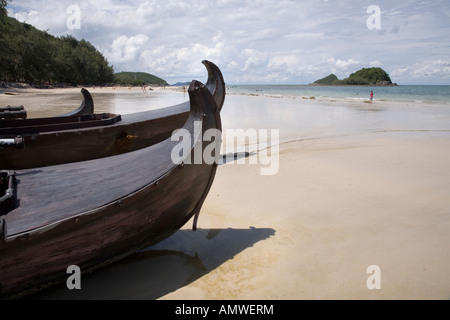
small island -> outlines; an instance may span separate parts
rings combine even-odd
[[[312,85],[328,85],[326,86],[335,85],[355,85],[378,86],[394,86],[398,85],[392,82],[389,75],[382,68],[376,67],[374,68],[364,68],[356,72],[351,74],[348,78],[341,80],[338,79],[336,75],[332,74],[324,78],[315,81]]]
[[[121,85],[129,85],[133,86],[148,85],[165,86],[170,85],[165,80],[151,74],[143,72],[121,72],[115,74],[115,83]]]

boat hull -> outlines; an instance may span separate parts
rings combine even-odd
[[[218,163],[196,162],[195,150],[205,151],[206,145],[202,142],[203,134],[210,129],[221,130],[220,111],[210,91],[201,83],[193,81],[189,89],[191,107],[189,116],[183,127],[192,137],[191,147],[178,163],[172,160],[172,151],[180,143],[169,138],[153,146],[118,156],[72,164],[50,167],[39,170],[25,170],[17,172],[18,191],[17,189],[18,207],[0,219],[0,298],[18,297],[32,293],[67,279],[67,268],[75,264],[85,273],[107,265],[148,246],[155,244],[173,234],[193,217],[197,217],[213,182]],[[33,175],[46,173],[53,175],[49,181],[57,182],[57,176],[71,187],[69,198],[52,196],[50,187],[46,198],[46,191],[33,192]],[[130,185],[140,186],[123,192],[121,196],[112,196],[121,189],[118,185],[112,191],[99,183],[95,188],[86,183],[86,187],[97,191],[95,195],[90,191],[79,190],[90,178],[93,171],[101,175],[108,172],[118,180],[124,181],[123,190]],[[102,199],[103,204],[80,210],[80,204],[87,205],[88,199],[81,199],[88,193],[94,199]],[[51,221],[23,224],[27,215],[37,218],[41,215]],[[47,216],[52,210],[64,215],[53,219]],[[148,170],[146,175],[133,170],[139,166]],[[216,137],[216,144],[220,145],[220,137]],[[71,173],[74,181],[67,182]],[[200,124],[201,131],[194,129]]]

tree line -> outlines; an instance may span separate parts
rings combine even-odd
[[[10,2],[10,0],[0,0],[0,18],[7,15],[7,12],[6,7],[8,2]]]
[[[10,82],[22,82],[40,84],[98,85],[114,82],[114,71],[105,58],[92,44],[84,40],[78,40],[72,36],[68,35],[60,37],[55,37],[28,24],[20,22],[6,15],[6,0],[0,0],[0,80]]]

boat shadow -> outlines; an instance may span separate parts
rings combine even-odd
[[[35,300],[155,300],[189,284],[212,271],[246,249],[275,235],[275,230],[270,228],[256,228],[252,227],[248,229],[199,229],[195,231],[184,229],[177,232],[169,238],[154,246],[138,252],[108,267],[86,275],[81,276],[81,290],[69,290],[65,283],[52,287],[27,298]]]

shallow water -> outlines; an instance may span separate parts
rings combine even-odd
[[[254,85],[250,86],[234,86],[229,89],[229,93],[240,94],[247,94],[268,96],[275,97],[302,97],[309,98],[313,97],[317,99],[327,100],[354,101],[365,101],[369,100],[370,92],[374,91],[374,101],[378,101],[397,102],[405,104],[413,103],[420,104],[431,104],[450,105],[450,86],[441,85],[431,86],[410,85],[404,86],[389,86],[385,87],[375,86],[305,86],[287,85],[283,86],[271,85]]]
[[[367,134],[379,134],[386,133],[409,134],[429,132],[437,134],[450,132],[450,107],[446,105],[435,104],[431,105],[415,104],[406,105],[401,103],[383,102],[368,103],[360,101],[356,102],[346,101],[325,101],[296,98],[272,98],[264,96],[228,95],[222,113],[223,127],[224,131],[229,129],[234,130],[239,128],[248,129],[252,128],[261,129],[278,129],[281,143],[299,140],[316,139],[327,137],[344,136],[359,136]]]
[[[94,92],[93,97],[95,104],[100,106],[109,112],[119,114],[129,114],[149,110],[153,110],[168,107],[182,103],[189,100],[188,94],[177,92],[154,92],[150,91],[144,92],[134,89],[130,92],[123,93],[105,92]]]
[[[402,102],[395,99],[370,103],[364,100],[341,99],[330,99],[334,95],[345,94],[349,88],[340,88],[341,94],[337,88],[308,87],[304,90],[327,90],[328,97],[311,100],[303,97],[303,87],[288,87],[265,86],[266,93],[259,91],[256,96],[251,95],[254,86],[230,87],[222,112],[223,130],[252,129],[279,129],[282,142],[298,139],[317,138],[336,135],[358,134],[388,131],[406,132],[417,131],[444,131],[450,129],[450,95],[446,100],[444,94],[438,97],[440,102],[427,103],[421,102]],[[95,89],[89,88],[94,101],[95,113],[107,112],[119,114],[125,114],[162,108],[182,103],[189,100],[189,94],[172,90],[142,92],[139,88],[115,91],[110,88]],[[30,118],[52,116],[75,110],[81,104],[82,94],[75,91],[51,93],[44,90],[37,93],[22,93],[14,96],[0,95],[0,106],[13,105],[24,105]],[[378,90],[396,90],[395,86]],[[292,94],[272,95],[285,92]],[[428,90],[424,98],[430,97]],[[413,93],[420,96],[420,91]],[[416,97],[410,94],[409,99]],[[362,91],[368,89],[355,88]]]

